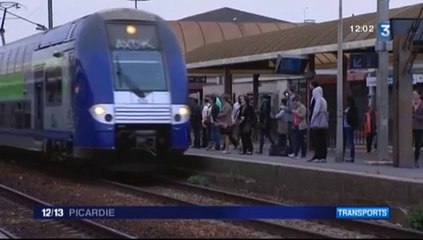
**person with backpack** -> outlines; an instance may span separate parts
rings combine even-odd
[[[287,101],[286,97],[281,99],[281,104],[279,108],[279,110],[275,117],[277,119],[278,133],[278,147],[280,151],[279,150],[280,153],[285,152],[287,152],[287,138],[288,130],[287,115],[286,110],[287,112],[287,107],[286,105]]]
[[[347,99],[347,107],[344,111],[343,127],[344,141],[344,154],[345,156],[345,151],[348,144],[350,151],[350,159],[344,160],[347,162],[354,162],[355,158],[354,134],[354,130],[358,127],[358,111],[356,107],[354,98],[350,95]]]

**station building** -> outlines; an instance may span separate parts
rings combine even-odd
[[[181,46],[184,50],[189,74],[190,92],[201,100],[205,95],[214,94],[230,93],[235,97],[241,94],[253,95],[254,88],[258,88],[258,95],[268,94],[273,97],[274,112],[288,85],[293,84],[297,86],[298,93],[302,96],[303,102],[308,104],[310,98],[308,88],[308,82],[312,79],[317,79],[323,86],[328,103],[329,112],[336,113],[337,45],[337,26],[338,20],[320,23],[309,21],[302,23],[293,23],[228,8],[224,8],[175,21],[170,23],[179,38]],[[349,69],[349,59],[351,54],[364,53],[375,53],[374,49],[376,40],[377,16],[375,12],[351,17],[344,19],[344,78],[345,83],[344,96],[351,95],[356,99],[360,115],[364,115],[369,103],[369,93],[374,91],[375,78],[373,69]],[[313,76],[296,76],[275,74],[276,59],[279,54],[292,54],[309,56],[313,66]],[[418,16],[421,5],[413,5],[390,10],[390,18],[409,18]],[[418,87],[423,87],[423,60],[422,56],[417,56],[413,66],[413,75],[411,81]],[[364,143],[364,135],[361,131],[357,131],[356,141],[359,145]],[[332,146],[335,142],[335,127],[330,134],[330,142]],[[367,30],[356,31],[354,26],[368,26]],[[334,125],[336,121],[335,114],[331,114],[330,120]],[[392,56],[390,56],[390,68],[392,72]],[[254,75],[259,76],[254,85]],[[229,80],[230,84],[225,84],[225,79]],[[260,98],[256,96],[255,101]]]

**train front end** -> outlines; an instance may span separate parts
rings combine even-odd
[[[107,47],[109,66],[104,70],[109,72],[109,83],[96,88],[92,83],[93,100],[89,107],[89,114],[91,119],[95,120],[97,126],[89,130],[96,136],[93,148],[98,149],[104,149],[111,148],[118,158],[134,153],[138,156],[143,153],[154,156],[168,156],[175,153],[182,154],[189,146],[187,133],[190,113],[187,105],[188,91],[185,63],[177,40],[172,31],[162,19],[152,14],[128,9],[123,9],[100,14],[104,22],[104,31],[107,37]],[[111,98],[112,102],[105,100]]]

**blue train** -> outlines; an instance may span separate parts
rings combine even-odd
[[[189,122],[188,87],[184,58],[177,39],[171,29],[163,19],[151,13],[129,9],[114,9],[92,14],[44,32],[6,45],[0,48],[0,146],[43,152],[55,160],[96,158],[114,156],[138,150],[150,153],[154,155],[181,154],[189,147],[187,131]]]

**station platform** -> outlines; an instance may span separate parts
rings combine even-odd
[[[268,156],[268,149],[264,148],[264,154],[240,155],[238,150],[232,150],[230,154],[225,154],[220,151],[207,151],[203,149],[189,149],[186,153],[184,158],[179,161],[172,161],[172,166],[196,175],[207,176],[214,184],[256,194],[262,194],[284,202],[291,202],[312,205],[386,205],[398,210],[391,213],[394,218],[403,220],[408,209],[419,206],[423,197],[423,168],[415,169],[396,168],[392,166],[374,164],[376,157],[376,153],[367,153],[362,149],[357,149],[355,163],[335,163],[334,158],[334,150],[328,150],[327,163],[310,163],[306,161],[311,157],[312,152],[304,159],[297,159],[286,157],[278,157]]]
[[[363,147],[358,147],[356,151],[356,158],[354,163],[340,162],[342,163],[335,162],[335,151],[331,149],[328,149],[328,157],[326,163],[310,163],[306,161],[312,157],[313,152],[309,152],[306,159],[297,159],[288,157],[274,156],[268,156],[269,149],[265,147],[262,155],[253,153],[253,155],[240,155],[238,150],[231,150],[231,153],[225,154],[220,151],[207,151],[204,149],[189,149],[187,152],[188,155],[215,157],[235,161],[243,161],[256,162],[264,164],[272,164],[299,167],[310,168],[318,170],[335,170],[341,172],[352,174],[356,173],[368,176],[391,179],[396,179],[401,181],[405,181],[409,180],[423,183],[423,153],[421,163],[420,161],[421,168],[416,169],[400,168],[396,168],[392,166],[392,162],[381,162],[377,161],[377,153],[374,152],[370,153],[365,152]]]

